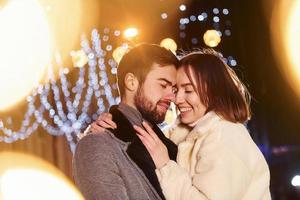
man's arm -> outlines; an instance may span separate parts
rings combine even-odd
[[[108,199],[119,199],[121,200],[130,198],[127,195],[126,189],[123,181],[118,172],[118,167],[115,159],[112,138],[105,133],[101,134],[92,134],[88,135],[80,140],[76,148],[76,151],[73,160],[73,173],[75,181],[77,185],[87,200]]]

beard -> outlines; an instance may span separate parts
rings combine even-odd
[[[160,112],[157,108],[157,102],[156,104],[152,103],[149,99],[147,99],[143,93],[143,90],[140,86],[134,98],[134,102],[136,107],[143,117],[144,118],[149,121],[154,123],[159,124],[163,122],[165,118],[166,112]]]

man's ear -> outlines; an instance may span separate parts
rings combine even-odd
[[[130,91],[132,92],[137,91],[139,84],[139,82],[136,77],[133,73],[127,73],[125,76],[124,83],[125,81],[125,88]]]

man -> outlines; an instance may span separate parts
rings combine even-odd
[[[117,76],[121,99],[120,105],[111,108],[110,112],[117,125],[116,129],[105,130],[105,133],[97,134],[89,134],[81,139],[78,143],[73,160],[73,173],[75,181],[77,185],[88,200],[103,199],[164,199],[155,171],[155,165],[150,155],[136,134],[133,125],[137,125],[142,127],[142,121],[147,121],[155,131],[158,136],[167,147],[171,159],[176,160],[177,148],[175,144],[165,137],[156,124],[163,122],[170,103],[175,97],[174,90],[176,82],[176,67],[178,63],[177,57],[169,51],[157,45],[146,44],[142,44],[128,51],[119,63]]]

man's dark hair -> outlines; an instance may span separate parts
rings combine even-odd
[[[127,73],[131,73],[136,76],[140,84],[143,83],[146,76],[150,71],[153,64],[159,64],[161,67],[169,65],[174,65],[177,69],[179,61],[176,56],[169,50],[165,48],[158,45],[152,44],[140,44],[131,49],[129,52],[124,55],[120,62],[118,66],[118,71],[117,75],[118,81],[118,85],[121,97],[124,95],[125,89],[125,85],[124,80]]]

